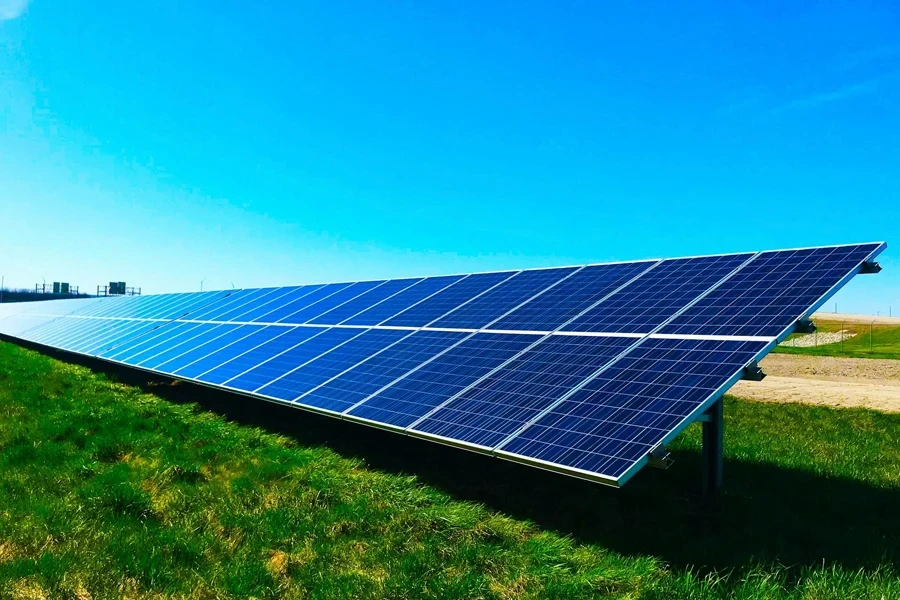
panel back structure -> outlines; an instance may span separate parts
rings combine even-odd
[[[459,275],[80,300],[67,300],[0,306],[0,335],[442,443],[614,486],[623,485],[681,431],[707,411],[743,374],[859,272],[875,272],[874,259],[887,245],[872,243],[837,246]]]

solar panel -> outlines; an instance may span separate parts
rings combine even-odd
[[[621,485],[689,424],[706,412],[741,375],[884,249],[884,243],[461,275],[37,303],[26,306],[0,305],[0,334],[400,432],[612,485]]]

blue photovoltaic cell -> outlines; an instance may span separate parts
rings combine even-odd
[[[745,254],[666,260],[570,323],[560,329],[564,331],[600,332],[648,333],[712,287],[753,255]]]
[[[302,299],[325,286],[319,285],[283,288],[279,292],[263,298],[258,298],[246,305],[235,308],[219,316],[218,320],[225,321],[248,322],[265,315],[283,306]]]
[[[550,336],[474,385],[448,404],[414,427],[415,430],[490,448],[494,447],[603,366],[634,343],[635,339],[616,337]]]
[[[150,368],[168,373],[172,373],[221,349],[246,337],[252,333],[260,330],[264,326],[239,325],[223,324],[192,343],[188,349],[184,348],[164,353],[155,359],[152,365],[146,365]]]
[[[340,291],[309,306],[290,315],[281,318],[278,322],[287,323],[305,323],[320,315],[344,304],[373,289],[376,289],[385,283],[385,281],[368,281],[355,283]]]
[[[130,321],[91,319],[78,319],[76,323],[67,327],[63,333],[56,334],[45,342],[57,347],[76,352],[82,352],[85,346],[89,347],[102,340],[118,336],[121,331],[134,322]]]
[[[223,382],[225,386],[247,391],[255,391],[299,366],[339,346],[350,339],[361,334],[367,330],[359,329],[331,328],[306,328],[317,330],[317,334],[303,341],[297,345],[277,354],[268,353],[266,359],[248,371]],[[275,344],[274,340],[269,345]]]
[[[750,336],[777,336],[799,319],[824,295],[868,258],[878,248],[878,244],[785,251],[767,252],[757,257],[711,293],[663,328],[661,333]]]
[[[411,331],[379,329],[381,330],[366,330],[327,353],[304,363],[291,356],[290,364],[300,365],[293,370],[288,372],[280,378],[257,390],[257,393],[285,400],[292,400],[389,346],[400,339],[411,334]]]
[[[228,297],[190,313],[186,318],[193,320],[225,321],[224,316],[239,309],[249,310],[249,307],[263,302],[268,298],[276,297],[277,293],[281,288],[262,288],[258,289],[237,290]]]
[[[512,276],[516,272],[502,272],[500,273],[487,273],[468,276],[452,286],[419,303],[385,322],[384,325],[393,326],[407,326],[418,327],[426,325],[446,314],[450,311]]]
[[[196,349],[214,340],[218,340],[222,336],[231,331],[235,331],[241,328],[239,325],[203,324],[206,326],[202,329],[198,329],[196,337],[191,337],[178,344],[166,344],[166,346],[162,351],[151,358],[146,359],[139,365],[147,369],[165,370],[158,366],[185,353]]]
[[[195,311],[203,310],[210,306],[214,306],[220,302],[228,301],[232,293],[237,290],[225,291],[201,292],[188,302],[160,313],[155,316],[155,318],[172,319],[190,319]]]
[[[416,304],[460,281],[465,276],[459,275],[452,276],[429,277],[388,299],[343,322],[343,324],[354,325],[377,325]]]
[[[70,320],[66,317],[50,316],[43,316],[38,320],[34,320],[34,326],[20,330],[19,337],[33,342],[42,343],[50,342],[58,337],[67,335],[69,331],[78,328],[81,323],[88,320],[74,319]]]
[[[500,364],[524,349],[539,338],[529,335],[503,334],[475,334],[463,342],[400,379],[346,414],[405,428]]]
[[[430,331],[426,330],[415,332],[380,353],[297,399],[299,403],[338,412],[346,410],[374,393],[469,335],[461,332]]]
[[[110,335],[114,335],[131,321],[111,321],[99,319],[77,319],[65,317],[64,319],[70,322],[64,322],[49,335],[43,334],[41,343],[73,351],[81,351],[81,345],[89,345]]]
[[[264,360],[257,355],[248,356],[251,352],[270,341],[290,333],[292,329],[278,326],[248,325],[249,331],[247,336],[223,344],[220,348],[211,349],[209,353],[173,371],[177,376],[193,379],[208,373],[208,383],[215,383],[223,381],[248,368],[252,367],[254,363],[246,364],[242,368],[238,362],[246,358],[250,361],[255,360]],[[301,334],[311,335],[315,332],[310,328],[301,328]],[[211,372],[220,367],[218,373]]]
[[[521,271],[513,277],[432,323],[431,327],[439,327],[469,329],[478,329],[486,326],[517,306],[577,270],[577,267],[561,268]]]
[[[741,373],[742,369],[768,344],[761,342],[719,341],[670,339],[647,339],[501,448],[503,452],[573,468],[616,479],[637,461],[644,457],[692,413],[696,411],[727,382]]]
[[[323,332],[324,329],[308,327],[285,328],[279,327],[284,332],[254,346],[243,350],[233,347],[221,357],[225,359],[222,363],[199,375],[194,378],[207,383],[221,384],[232,379],[295,346]]]
[[[261,308],[256,315],[241,316],[239,320],[244,322],[249,321],[264,323],[274,323],[324,299],[352,285],[350,282],[324,285],[307,293],[304,288],[299,290],[296,298],[285,298],[283,302],[279,301]]]
[[[171,322],[165,324],[148,334],[128,341],[120,345],[115,348],[99,354],[101,357],[126,363],[128,358],[166,341],[167,340],[183,332],[198,327],[194,323]]]
[[[509,330],[553,331],[626,282],[653,266],[656,262],[639,262],[585,267],[562,282],[491,325],[491,329]]]
[[[99,324],[103,324],[105,322],[91,319],[76,319],[69,317],[60,317],[22,333],[22,338],[38,343],[55,346],[68,339],[73,338],[91,331]]]
[[[362,312],[421,281],[421,278],[409,279],[390,280],[381,285],[318,316],[308,321],[312,324],[325,324],[336,325],[357,314]]]
[[[153,362],[160,355],[169,350],[185,349],[185,344],[195,344],[200,337],[218,327],[218,325],[204,323],[197,325],[191,329],[187,329],[175,336],[169,337],[163,342],[134,355],[129,356],[125,362],[138,366],[147,367],[147,362]]]
[[[92,355],[99,355],[105,351],[112,350],[124,343],[150,333],[162,327],[164,323],[156,322],[126,321],[115,321],[115,326],[102,332],[98,337],[83,340],[69,350]]]
[[[137,318],[170,320],[176,318],[181,315],[184,307],[188,306],[199,300],[205,304],[206,298],[200,298],[200,294],[185,293],[183,294],[166,294],[163,302],[160,302],[152,305],[149,303],[136,303],[130,316]]]

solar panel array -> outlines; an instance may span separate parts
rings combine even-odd
[[[23,340],[462,447],[619,486],[646,463],[651,452],[677,435],[740,377],[745,366],[757,360],[886,247],[882,243],[462,275],[179,294],[58,301],[0,306],[0,333]]]

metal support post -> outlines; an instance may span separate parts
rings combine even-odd
[[[723,480],[723,401],[720,397],[705,413],[705,418],[702,423],[702,451],[703,467],[702,494],[705,499],[710,500],[716,498],[721,491]]]

